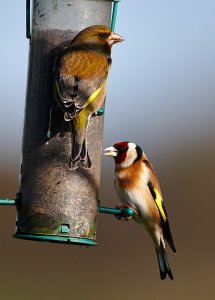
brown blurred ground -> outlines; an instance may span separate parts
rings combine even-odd
[[[97,238],[99,243],[98,247],[91,248],[25,241],[12,239],[15,223],[15,208],[7,207],[0,207],[0,240],[1,244],[0,259],[0,291],[1,299],[81,299],[175,299],[212,299],[214,295],[214,269],[215,265],[214,256],[215,246],[213,217],[215,208],[214,193],[214,175],[215,163],[214,156],[215,144],[210,135],[197,139],[183,140],[180,147],[170,149],[159,158],[159,154],[151,158],[157,171],[166,200],[166,204],[178,253],[174,256],[168,247],[168,256],[175,278],[173,282],[169,280],[161,281],[159,275],[157,261],[152,243],[145,231],[139,226],[131,222],[119,222],[113,216],[99,215]],[[113,165],[106,157],[103,162],[103,170],[101,196],[104,205],[114,206],[118,201],[115,194],[112,182],[113,176]],[[14,172],[2,170],[0,179],[2,195],[12,197],[18,189],[18,165],[15,161]]]

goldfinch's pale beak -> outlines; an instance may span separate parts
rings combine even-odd
[[[112,32],[111,33],[107,40],[109,46],[111,46],[116,43],[124,41],[124,38],[119,35]]]
[[[106,148],[104,151],[104,155],[109,156],[113,156],[113,157],[117,156],[117,150],[113,147],[108,147],[110,148]]]

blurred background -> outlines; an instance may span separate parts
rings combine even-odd
[[[15,228],[15,208],[7,207],[0,207],[0,297],[5,300],[18,299],[110,299],[160,299],[212,299],[214,294],[215,263],[214,256],[215,249],[214,218],[215,202],[214,198],[215,188],[214,179],[215,161],[214,157],[215,149],[215,54],[215,20],[214,16],[215,4],[214,0],[175,0],[151,1],[145,0],[127,1],[123,0],[119,5],[116,27],[115,31],[125,37],[125,42],[114,47],[112,55],[113,61],[108,85],[105,120],[104,147],[111,146],[114,142],[125,139],[140,145],[151,160],[158,175],[164,196],[173,235],[178,253],[174,256],[168,247],[168,256],[175,280],[160,281],[157,260],[152,242],[142,227],[132,222],[119,222],[113,216],[100,215],[98,219],[97,235],[98,247],[91,248],[25,241],[12,239]],[[19,164],[21,155],[21,147],[28,62],[29,41],[25,37],[25,1],[1,1],[0,33],[1,43],[0,52],[1,62],[0,159],[0,196],[13,198],[18,190]],[[113,185],[114,164],[112,160],[103,158],[100,198],[104,206],[115,206],[119,201],[115,193]]]

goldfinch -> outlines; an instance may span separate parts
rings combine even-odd
[[[64,121],[71,122],[71,126],[73,134],[72,149],[69,165],[69,169],[74,170],[79,167],[90,168],[91,164],[86,145],[86,136],[88,124],[90,119],[96,112],[103,103],[105,96],[106,84],[111,63],[111,49],[113,44],[123,41],[122,37],[112,32],[110,28],[102,25],[96,25],[86,28],[78,33],[75,37],[64,49],[60,55],[56,60],[55,71],[55,94],[60,106],[64,112]]]
[[[112,147],[105,149],[105,155],[114,157],[115,161],[115,187],[119,197],[124,206],[132,208],[134,212],[133,219],[138,223],[143,225],[150,235],[154,243],[157,255],[159,266],[161,280],[165,279],[167,275],[173,280],[173,276],[168,262],[165,247],[164,238],[168,243],[175,254],[176,250],[173,240],[169,225],[168,218],[164,204],[158,180],[151,164],[142,150],[139,146],[133,143],[123,141],[115,143]]]

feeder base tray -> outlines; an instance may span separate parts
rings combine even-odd
[[[94,241],[94,240],[86,238],[79,238],[63,236],[50,235],[32,234],[18,234],[18,233],[13,236],[15,238],[30,240],[41,241],[53,242],[55,243],[74,244],[79,245],[94,246],[98,244]]]

